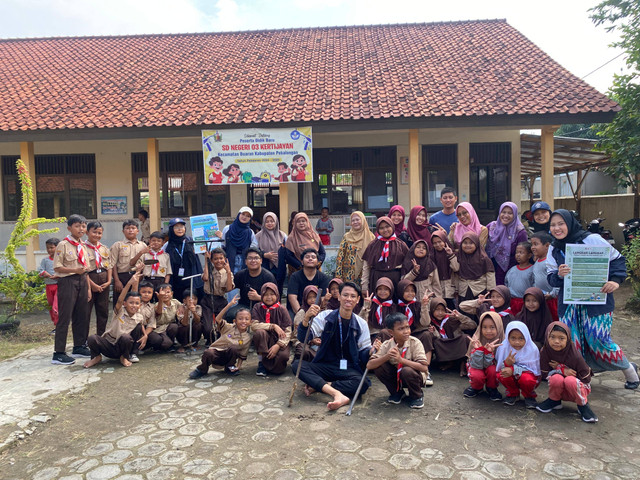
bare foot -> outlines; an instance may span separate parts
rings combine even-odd
[[[307,385],[305,385],[304,390],[305,395],[308,397],[311,395],[316,392],[316,390]]]
[[[340,408],[349,404],[350,403],[350,399],[344,395],[340,394],[335,396],[333,401],[327,404],[327,408],[330,410],[336,410]]]
[[[84,363],[83,367],[86,368],[90,368],[98,364],[102,361],[102,356],[100,355],[97,356]]]
[[[121,364],[125,367],[130,367],[132,364],[132,362],[131,362],[123,356],[120,357]]]
[[[184,347],[180,346],[182,347],[180,347],[175,351],[178,353],[184,353],[185,351]]]

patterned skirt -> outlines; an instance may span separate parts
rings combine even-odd
[[[589,317],[586,306],[569,304],[561,320],[570,328],[575,346],[592,370],[596,372],[627,369],[630,365],[628,360],[620,348],[610,337],[613,318],[611,312],[593,317]]]

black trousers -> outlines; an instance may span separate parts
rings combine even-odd
[[[354,397],[362,377],[363,373],[353,368],[349,368],[342,370],[336,365],[325,363],[316,363],[303,361],[300,371],[300,379],[306,384],[317,391],[321,391],[325,384],[330,382],[332,387],[339,391],[348,397]],[[360,394],[364,394],[371,384],[370,380],[366,378]],[[295,360],[292,364],[292,370],[295,375],[300,360]]]

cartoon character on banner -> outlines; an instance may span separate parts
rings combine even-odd
[[[298,140],[301,136],[305,141],[304,146],[304,150],[307,151],[308,150],[311,143],[311,138],[301,133],[299,130],[296,129],[292,131],[290,135],[293,140]]]
[[[243,175],[238,164],[232,163],[226,168],[222,172],[227,178],[227,183],[232,184],[243,183],[241,180],[242,175]]]
[[[307,170],[306,172],[307,163],[306,159],[303,155],[299,154],[294,156],[292,161],[291,168],[292,181],[303,182],[306,180]]]
[[[273,179],[281,183],[289,182],[289,177],[291,174],[291,170],[288,165],[284,162],[278,162],[277,165],[278,171],[278,175],[273,175]]]
[[[223,184],[223,175],[222,171],[223,167],[223,162],[221,158],[217,156],[210,158],[209,163],[210,168],[211,166],[213,170],[209,175],[208,178],[208,184]]]

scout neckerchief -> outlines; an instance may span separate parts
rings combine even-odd
[[[161,249],[159,252],[154,252],[155,251],[151,250],[150,249],[148,253],[152,256],[155,261],[156,259],[156,263],[151,266],[151,271],[152,275],[150,276],[156,276],[154,275],[158,273],[159,265],[158,256],[162,253],[163,253]]]
[[[385,307],[391,307],[393,303],[391,299],[381,302],[375,295],[372,299],[373,303],[377,304],[378,306],[375,313],[376,320],[379,326],[383,324],[382,312],[382,308]]]
[[[389,242],[398,238],[396,236],[394,232],[389,238],[386,238],[381,235],[377,234],[377,239],[383,242],[384,244],[382,252],[379,261],[382,261],[387,262],[389,257]]]
[[[96,247],[91,243],[86,241],[85,245],[89,248],[95,251],[95,256],[96,268],[99,270],[103,269],[102,268],[103,260],[99,250],[102,245],[99,241]]]
[[[501,311],[497,311],[493,305],[491,306],[490,307],[490,311],[492,311],[497,312],[500,316],[505,317],[508,315],[512,315],[511,307],[509,307]]]
[[[440,334],[443,339],[447,339],[448,337],[444,328],[444,326],[450,317],[447,315],[442,319],[440,324],[436,323],[432,318],[432,323],[434,323],[438,329]]]
[[[266,310],[266,314],[265,321],[268,324],[270,324],[271,310],[274,310],[280,307],[280,302],[277,302],[271,306],[267,306],[266,304],[262,303],[261,302],[262,308]]]
[[[80,264],[82,264],[85,268],[87,265],[87,261],[84,256],[84,249],[82,248],[83,242],[81,241],[75,241],[71,236],[67,236],[66,238],[68,242],[72,245],[76,247],[78,260]]]
[[[414,316],[413,312],[409,306],[417,302],[416,301],[415,297],[414,299],[405,303],[403,300],[398,300],[398,305],[402,307],[405,307],[405,314],[407,317],[409,325],[410,326],[412,325],[414,320]]]
[[[401,381],[400,377],[402,368],[403,368],[403,364],[399,361],[397,368],[397,391],[400,391],[401,385]],[[404,359],[409,346],[405,346],[402,350],[401,354],[401,358]]]

